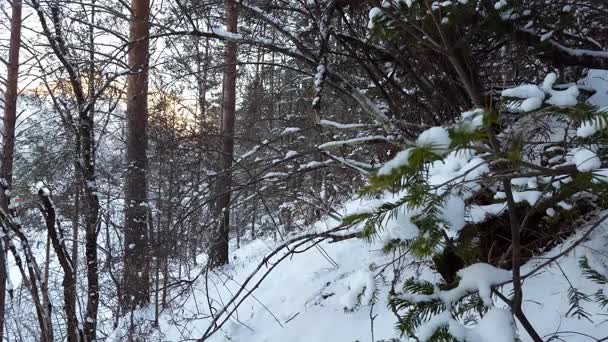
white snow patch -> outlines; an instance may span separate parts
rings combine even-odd
[[[449,132],[445,128],[437,126],[438,127],[432,127],[422,132],[418,137],[416,141],[416,145],[422,147],[430,147],[435,150],[441,153],[446,152],[452,142],[449,136]]]
[[[574,162],[578,171],[583,172],[588,172],[597,169],[601,167],[601,161],[595,152],[591,151],[590,149],[584,148],[579,148],[575,153],[573,159]]]
[[[387,162],[379,169],[377,174],[380,176],[386,176],[391,174],[395,170],[407,165],[409,161],[409,158],[411,153],[411,149],[407,149],[397,153],[391,160]]]

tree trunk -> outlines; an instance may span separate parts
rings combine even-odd
[[[148,161],[146,156],[148,111],[147,110],[148,74],[149,44],[149,0],[132,0],[132,16],[130,24],[130,35],[131,45],[128,58],[131,72],[128,77],[127,96],[127,160],[128,167],[126,178],[125,243],[125,252],[122,307],[125,312],[148,304],[150,300],[149,285],[149,241],[147,224],[148,214],[146,194],[147,181],[146,174]]]
[[[231,196],[230,188],[231,186],[231,175],[230,171],[232,164],[234,145],[234,133],[235,111],[236,89],[236,80],[237,46],[235,42],[227,41],[225,47],[225,62],[223,92],[223,117],[221,129],[222,143],[220,160],[221,172],[217,179],[216,188],[216,214],[218,218],[218,223],[214,229],[212,229],[209,240],[210,244],[209,257],[209,267],[213,268],[224,265],[228,263],[228,248],[230,213],[229,207]],[[237,5],[235,0],[225,0],[226,13],[227,17],[227,31],[236,33],[238,17]]]
[[[12,4],[11,31],[9,53],[9,63],[7,67],[7,79],[5,97],[5,106],[3,132],[3,155],[2,166],[0,170],[0,175],[3,185],[0,189],[0,207],[8,214],[9,199],[12,180],[12,174],[14,155],[14,146],[16,115],[17,89],[19,66],[19,53],[21,42],[20,30],[21,31],[22,4],[21,0],[14,0]],[[6,257],[7,256],[5,247],[7,240],[3,239],[0,251],[0,341],[4,335],[5,315],[5,298],[7,274]]]

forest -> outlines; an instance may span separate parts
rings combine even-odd
[[[0,0],[0,342],[220,341],[253,342],[597,342],[608,341],[608,0]]]

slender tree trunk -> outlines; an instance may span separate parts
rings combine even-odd
[[[1,182],[3,186],[0,189],[0,207],[8,214],[10,189],[12,184],[12,174],[14,154],[15,125],[16,121],[16,110],[17,92],[19,65],[19,53],[21,42],[21,30],[22,4],[21,0],[13,0],[12,6],[11,29],[9,53],[9,59],[5,97],[5,104],[3,132],[3,144],[2,165],[0,171]],[[0,340],[4,337],[6,288],[7,273],[6,260],[7,253],[5,248],[7,240],[3,239],[0,244],[2,248],[0,250]]]
[[[221,172],[217,180],[216,187],[217,200],[216,203],[216,213],[219,221],[216,227],[211,231],[210,238],[209,265],[212,268],[224,265],[228,263],[228,248],[230,213],[229,207],[231,196],[230,190],[232,177],[230,171],[232,164],[234,145],[234,125],[235,121],[236,81],[237,73],[236,69],[237,57],[237,46],[235,42],[227,41],[225,47],[225,65],[223,91],[223,117],[221,129],[222,143],[220,160],[221,166]],[[227,17],[227,31],[237,33],[238,12],[236,0],[225,0],[226,13]]]
[[[125,244],[125,253],[122,306],[125,311],[131,311],[138,307],[142,307],[150,302],[149,263],[148,211],[146,193],[147,183],[146,174],[148,161],[146,153],[147,143],[147,129],[148,115],[147,106],[149,43],[149,0],[132,0],[132,16],[130,24],[130,37],[131,43],[129,55],[129,65],[131,72],[128,77],[127,96],[127,160],[128,167],[126,177]]]

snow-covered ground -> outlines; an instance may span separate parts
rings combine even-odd
[[[287,259],[277,266],[253,293],[238,309],[238,313],[213,336],[210,341],[280,342],[317,341],[376,341],[398,337],[400,333],[395,329],[396,318],[387,306],[387,294],[393,277],[389,267],[380,277],[378,271],[369,273],[370,265],[381,266],[393,259],[381,252],[381,242],[370,244],[357,238],[334,243],[324,243]],[[578,264],[580,257],[587,255],[593,260],[608,259],[608,224],[604,224],[587,242],[577,247],[569,254],[526,280],[524,284],[524,310],[537,331],[547,339],[556,333],[560,341],[595,341],[589,335],[599,339],[608,336],[608,323],[604,323],[608,309],[602,309],[593,303],[582,303],[592,321],[565,316],[569,309],[568,290],[570,286],[591,295],[601,287],[584,278]],[[217,309],[230,298],[269,252],[280,243],[267,239],[258,239],[236,249],[232,245],[231,264],[219,272],[209,275],[209,292]],[[184,317],[201,317],[208,312],[204,277],[201,277],[186,300],[162,316],[160,329],[163,341],[178,341],[201,337],[209,324],[209,319],[201,318],[177,325],[174,323]],[[369,289],[376,286],[378,302],[373,306],[356,307],[354,311],[345,312],[345,307],[353,304],[352,294],[358,294],[365,286]],[[402,278],[414,277],[431,280],[438,276],[425,267],[408,269]],[[523,270],[523,274],[569,245],[576,235],[564,244],[527,264]],[[356,200],[345,205],[344,212],[353,212],[370,205],[369,201]],[[315,231],[336,227],[337,221],[329,219],[316,223]],[[522,341],[531,340],[521,328],[517,330]],[[501,291],[508,296],[511,287],[504,286]],[[497,307],[505,306],[498,298],[493,299]],[[372,296],[373,292],[364,292],[362,296]]]

